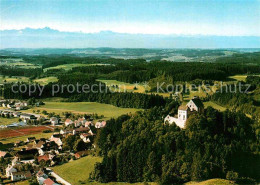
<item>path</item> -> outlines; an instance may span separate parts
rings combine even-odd
[[[57,174],[56,173],[52,171],[53,170],[49,168],[45,168],[49,171],[50,171],[51,176],[55,178],[57,182],[61,183],[65,185],[72,185],[70,183],[65,180]]]

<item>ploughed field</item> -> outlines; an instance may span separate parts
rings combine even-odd
[[[40,133],[42,133],[43,130],[51,130],[51,128],[50,127],[42,126],[28,126],[24,127],[14,128],[1,129],[0,132],[0,139],[4,138],[17,137],[25,135],[30,135]]]

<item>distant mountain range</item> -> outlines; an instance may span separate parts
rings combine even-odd
[[[0,30],[0,48],[71,48],[85,48],[92,47],[90,48],[101,47],[126,48],[260,48],[260,36],[218,36],[210,35],[212,36],[200,35],[171,35],[149,34],[138,34],[118,33],[110,31],[103,31],[96,33],[68,32],[63,32],[46,27],[38,29],[27,28],[19,30]]]

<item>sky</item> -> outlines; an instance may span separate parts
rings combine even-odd
[[[0,0],[0,30],[13,29],[22,29],[27,27],[34,28],[39,28],[48,27],[62,31],[92,33],[108,30],[121,33],[163,34],[198,35],[249,36],[260,36],[260,0]]]

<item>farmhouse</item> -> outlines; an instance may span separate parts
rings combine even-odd
[[[59,119],[57,117],[54,117],[50,118],[50,123],[54,126],[58,124],[59,123]]]
[[[58,146],[61,146],[63,144],[61,138],[64,137],[60,134],[55,134],[51,136],[50,141],[54,141]]]
[[[91,121],[86,121],[85,123],[85,127],[88,127],[93,126],[93,122]]]
[[[68,126],[74,123],[73,122],[71,119],[70,119],[66,119],[64,123],[66,125],[64,126]]]
[[[20,115],[20,117],[21,119],[28,120],[36,119],[35,115],[29,114],[24,114],[26,113]]]
[[[9,164],[7,168],[6,169],[6,177],[10,177],[13,172],[17,172],[17,170],[18,169],[14,168],[14,166]]]
[[[0,151],[0,159],[2,157],[3,158],[7,157],[11,157],[11,156],[8,152]]]
[[[57,183],[56,183],[49,178],[47,179],[43,182],[43,185],[57,185]]]
[[[76,153],[75,154],[74,156],[78,159],[84,156],[88,155],[89,152],[87,151],[80,151]]]
[[[202,113],[204,111],[204,107],[202,102],[201,101],[198,97],[194,97],[193,99],[189,101],[187,105],[181,105],[178,109],[178,115],[177,115],[173,117],[169,115],[166,116],[164,120],[165,124],[167,122],[170,124],[174,123],[181,128],[185,128],[185,124],[188,118],[192,113],[197,112]]]
[[[29,171],[23,171],[19,172],[12,172],[11,175],[11,180],[14,181],[22,180],[31,178],[32,176],[31,172]]]
[[[96,128],[102,128],[106,126],[106,121],[101,121],[103,122],[98,121],[100,122],[96,122],[95,127]]]

